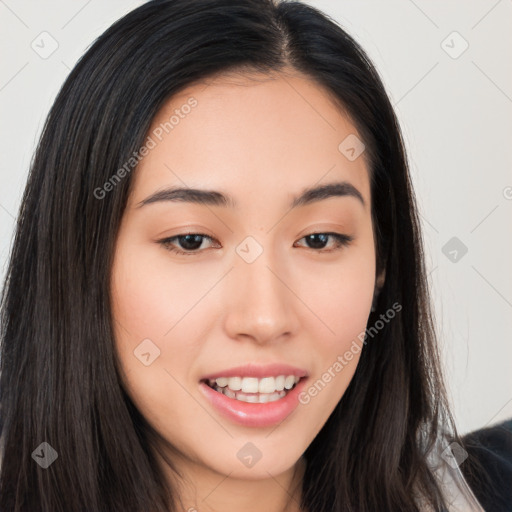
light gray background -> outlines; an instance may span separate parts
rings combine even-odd
[[[511,0],[435,1],[419,0],[371,1],[311,0],[307,1],[337,20],[366,50],[380,71],[401,123],[411,163],[411,171],[421,213],[429,273],[449,392],[461,434],[512,417],[512,273],[510,267],[512,252],[511,220],[512,212],[512,4]],[[0,70],[1,159],[0,164],[0,265],[3,278],[19,205],[33,151],[49,108],[73,65],[95,38],[122,15],[144,2],[117,0],[52,1],[0,0],[1,65]],[[52,49],[52,38],[59,47],[45,59],[39,55]],[[463,255],[462,244],[468,248]]]

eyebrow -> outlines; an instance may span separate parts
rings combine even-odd
[[[138,208],[149,204],[166,201],[181,202],[185,202],[215,206],[236,208],[238,203],[230,196],[217,191],[199,189],[171,187],[155,192],[137,204]],[[333,197],[355,197],[364,207],[366,205],[362,195],[357,188],[347,181],[331,183],[304,189],[300,195],[292,200],[290,207],[292,209],[310,204],[315,202]]]

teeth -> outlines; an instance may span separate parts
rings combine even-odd
[[[221,388],[214,384],[214,389],[230,398],[245,402],[252,403],[266,403],[276,401],[286,396],[286,391],[281,391],[268,394],[267,393],[261,394],[245,394],[244,392],[240,391],[237,392],[233,391],[227,387]]]
[[[253,377],[220,377],[214,380],[209,380],[209,384],[213,387],[215,383],[220,388],[225,388],[231,391],[241,391],[244,393],[256,393],[271,394],[276,392],[280,392],[284,390],[289,390],[293,388],[295,384],[299,382],[300,378],[293,375],[282,375],[275,377],[267,377],[260,379]]]
[[[257,403],[259,402],[259,398],[255,395],[246,395],[245,400],[246,402],[251,403]]]
[[[273,377],[267,377],[265,378],[264,378],[259,381],[258,390],[259,393],[271,393],[275,391],[276,389],[275,382],[275,378]]]
[[[223,389],[223,393],[229,398],[233,398],[232,399],[236,398],[236,393],[230,389],[226,387],[227,388]]]
[[[245,393],[258,393],[258,389],[259,387],[258,382],[258,378],[249,377],[245,377],[243,378],[242,379],[242,388],[241,390]],[[228,382],[228,387],[229,385],[229,380]]]
[[[230,389],[234,391],[238,391],[242,389],[242,378],[240,377],[233,377],[228,379],[226,384]]]
[[[293,376],[287,376],[285,380],[285,388],[289,390],[290,389],[294,386],[295,382],[295,377]]]
[[[228,378],[220,377],[222,378],[217,378],[216,381],[217,385],[221,387],[224,387],[228,385]]]

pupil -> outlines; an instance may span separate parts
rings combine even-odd
[[[317,234],[311,234],[306,237],[308,245],[312,248],[324,248],[328,240],[328,235],[320,233],[315,233]],[[318,243],[319,238],[320,239],[321,239],[320,243]]]
[[[183,249],[189,250],[193,250],[198,248],[201,246],[202,240],[202,235],[183,235],[185,236],[180,236],[179,240],[181,245]]]

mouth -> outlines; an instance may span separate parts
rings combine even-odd
[[[253,377],[242,377],[238,376],[230,377],[220,377],[213,379],[203,379],[200,381],[215,391],[231,399],[242,402],[260,404],[278,401],[286,397],[288,393],[294,389],[301,380],[306,378],[295,375],[286,375],[282,375],[265,377],[261,378]]]
[[[199,383],[201,392],[214,410],[229,420],[245,427],[264,428],[272,426],[282,422],[298,407],[300,402],[298,397],[306,385],[310,375],[307,370],[285,364],[278,363],[262,365],[252,363],[233,368],[220,370],[218,372],[203,376]]]

